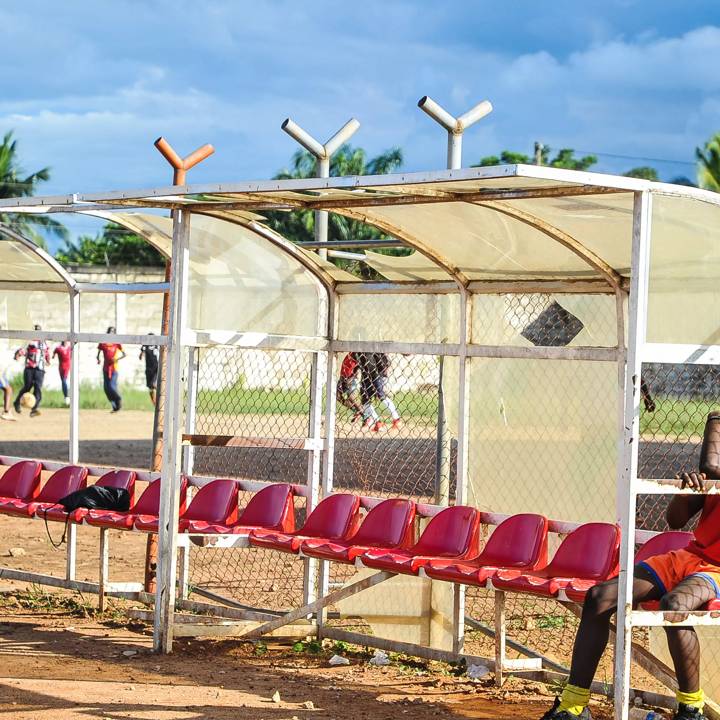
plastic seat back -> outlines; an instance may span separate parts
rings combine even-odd
[[[609,523],[587,523],[577,528],[564,539],[547,568],[547,575],[557,577],[576,577],[586,579],[604,579],[610,577],[617,568],[619,551],[620,532],[618,527]]]
[[[309,515],[299,534],[306,536],[334,539],[343,537],[350,531],[358,516],[360,502],[359,497],[351,494],[339,494],[330,495],[322,500]]]
[[[140,496],[136,504],[131,508],[130,512],[139,515],[159,515],[160,498],[161,490],[160,480],[159,479],[149,483],[147,487]],[[180,489],[180,514],[184,512],[186,501],[187,483],[187,479],[183,476]]]
[[[432,518],[423,532],[418,542],[413,546],[412,551],[414,555],[421,555],[446,557],[461,556],[472,550],[477,543],[478,532],[480,521],[480,514],[476,509],[465,506],[454,506],[443,510]]]
[[[39,502],[44,502],[55,503],[67,495],[78,490],[86,487],[88,471],[86,467],[71,465],[62,468],[54,473],[46,482],[35,499]]]
[[[280,526],[287,527],[290,520],[290,526],[294,528],[294,512],[292,487],[288,484],[273,484],[263,488],[252,496],[240,514],[237,524],[243,526],[254,527],[275,528]]]
[[[685,548],[693,540],[693,534],[689,532],[679,531],[669,531],[658,534],[642,545],[636,553],[635,560],[636,564],[644,561],[653,556],[664,554],[671,551]]]
[[[183,515],[183,519],[205,521],[209,523],[227,523],[232,522],[237,518],[238,498],[238,487],[235,481],[228,479],[219,479],[212,481],[198,489],[188,506],[187,510]]]
[[[548,519],[538,514],[519,514],[507,518],[496,527],[490,536],[478,559],[479,563],[490,566],[499,567],[538,567],[543,566],[547,563]]]
[[[122,489],[126,489],[130,496],[130,506],[134,501],[135,486],[137,474],[134,471],[126,470],[114,470],[104,474],[96,483],[97,486]]]
[[[413,525],[416,509],[415,503],[409,500],[397,499],[389,499],[381,502],[368,512],[358,530],[351,538],[349,542],[357,546],[386,547],[406,546],[412,541]]]
[[[27,501],[33,499],[37,494],[40,488],[41,472],[42,466],[40,462],[29,460],[17,462],[7,469],[0,479],[0,497],[4,497],[15,498]]]

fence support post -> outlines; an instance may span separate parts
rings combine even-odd
[[[71,347],[70,390],[69,447],[68,459],[70,464],[77,464],[79,460],[79,368],[78,344],[73,340]],[[67,527],[66,544],[66,579],[70,581],[75,580],[76,576],[77,541],[77,526],[73,523],[69,523]],[[70,292],[70,331],[74,335],[80,332],[80,294],[73,288]]]
[[[184,210],[173,210],[173,243],[167,354],[166,368],[167,390],[163,434],[163,460],[158,537],[158,564],[154,627],[154,649],[159,652],[169,653],[172,649],[176,583],[177,543],[181,473],[181,427],[180,420],[184,379],[182,335],[186,320],[188,297],[190,213]]]
[[[652,195],[648,190],[634,193],[631,269],[631,281],[628,319],[629,327],[624,389],[624,411],[620,434],[617,482],[618,519],[622,530],[617,615],[617,631],[615,641],[615,667],[614,676],[616,720],[628,720],[631,661],[631,647],[632,629],[631,625],[636,499],[635,487],[638,473],[638,450],[640,434],[640,417],[642,356],[646,335],[648,282],[650,254],[650,236],[652,212]]]

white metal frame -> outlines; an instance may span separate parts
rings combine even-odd
[[[627,720],[632,627],[639,624],[659,625],[666,621],[662,615],[633,612],[628,600],[631,596],[635,501],[638,491],[668,492],[668,485],[637,479],[639,427],[640,373],[642,362],[720,363],[720,347],[646,344],[647,296],[652,200],[654,194],[682,197],[720,206],[720,195],[636,179],[515,164],[511,166],[382,176],[210,184],[51,197],[24,198],[0,201],[3,212],[94,212],[111,207],[166,207],[174,210],[173,261],[180,270],[172,275],[173,323],[169,338],[151,337],[153,344],[167,343],[170,369],[177,386],[166,421],[166,464],[163,474],[160,581],[156,606],[156,647],[167,652],[171,646],[175,572],[177,493],[179,470],[179,393],[183,346],[217,344],[251,347],[296,349],[314,353],[315,361],[310,438],[324,442],[322,461],[314,444],[307,492],[310,500],[332,489],[332,425],[335,416],[334,389],[329,387],[335,354],[357,349],[459,357],[461,380],[458,473],[458,502],[465,498],[467,471],[467,429],[469,418],[469,396],[462,386],[471,357],[618,361],[620,399],[617,492],[619,517],[623,530],[615,678],[617,719]],[[615,192],[634,193],[631,275],[627,311],[629,328],[627,348],[624,341],[627,280],[589,255],[574,239],[546,226],[545,233],[571,249],[604,275],[605,280],[571,278],[541,281],[470,281],[413,237],[393,232],[409,247],[427,255],[447,272],[447,281],[435,283],[337,283],[306,260],[302,262],[324,287],[328,297],[327,325],[314,339],[191,330],[183,327],[187,287],[187,227],[184,218],[190,210],[212,214],[234,209],[256,210],[266,208],[329,210],[364,219],[358,208],[392,204],[416,204],[434,202],[506,202],[504,206],[484,205],[506,213],[513,199],[598,194]],[[614,293],[617,298],[618,334],[616,347],[560,348],[489,346],[472,344],[469,322],[472,297],[475,293],[580,292]],[[337,339],[335,302],[340,293],[461,293],[462,310],[459,342],[452,344],[348,341]],[[451,181],[514,178],[519,177],[549,181],[545,187],[481,190],[466,196],[446,190]],[[106,338],[103,334],[81,333],[74,323],[69,333],[42,333],[43,337],[89,343]],[[454,616],[456,653],[462,646],[462,597],[457,595]],[[284,246],[285,241],[254,220],[243,223],[269,242]],[[319,399],[323,386],[327,388],[325,436],[321,438],[318,422],[322,415]],[[38,336],[32,332],[2,331],[0,336],[22,339]],[[715,622],[711,616],[692,614],[687,622],[697,624]],[[131,289],[105,286],[105,292],[141,292],[140,283]],[[147,341],[146,336],[122,336],[122,342]],[[443,182],[442,192],[416,186]],[[348,191],[339,197],[322,195],[328,189]],[[156,284],[143,291],[163,292],[167,284]],[[502,597],[498,595],[497,617],[502,627]],[[496,638],[501,659],[504,635]],[[79,285],[76,293],[99,290]],[[535,221],[527,215],[519,219],[532,225]],[[298,259],[299,250],[284,248]],[[321,579],[320,597],[327,596]]]

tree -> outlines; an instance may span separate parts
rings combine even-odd
[[[143,238],[115,223],[108,223],[95,237],[87,236],[81,236],[75,241],[65,240],[64,247],[56,253],[56,259],[64,265],[99,265],[103,266],[118,265],[141,266],[165,266],[165,257]]]
[[[50,177],[50,169],[46,167],[28,175],[20,166],[17,155],[17,142],[13,137],[13,131],[9,131],[4,135],[0,148],[0,198],[4,199],[19,197],[26,197],[34,195],[40,183],[48,181]],[[39,214],[2,213],[0,217],[0,222],[33,241],[41,247],[46,248],[45,238],[42,233],[50,234],[61,239],[67,239],[67,230],[62,224],[47,215]]]
[[[560,149],[554,158],[550,160],[551,147],[543,145],[541,151],[541,165],[559,168],[577,170],[586,170],[597,163],[597,156],[591,155],[576,159],[574,150],[567,148]],[[525,154],[506,150],[498,156],[485,156],[474,167],[490,166],[501,164],[535,164],[534,158]]]
[[[708,140],[703,149],[697,147],[695,153],[699,164],[698,171],[698,183],[700,187],[720,193],[720,133],[717,133]]]
[[[330,165],[330,175],[334,177],[346,175],[377,175],[390,173],[402,166],[403,156],[400,148],[393,148],[369,160],[364,149],[345,144],[333,155]],[[290,212],[273,211],[265,213],[269,225],[280,234],[294,242],[305,242],[314,240],[314,212],[306,210]],[[374,227],[331,212],[328,219],[328,240],[361,240],[386,238],[387,236]],[[308,151],[299,150],[292,157],[290,169],[285,169],[276,175],[274,179],[293,179],[314,177],[316,173],[316,159]],[[333,259],[336,265],[367,278],[373,278],[377,275],[365,263],[352,261]],[[388,249],[377,250],[389,255],[403,255],[409,252],[404,249]]]
[[[643,179],[653,181],[659,181],[659,177],[657,171],[653,168],[649,166],[639,166],[624,173],[624,176],[629,177]]]

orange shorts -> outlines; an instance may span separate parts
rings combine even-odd
[[[684,549],[682,549],[651,557],[640,563],[651,575],[658,584],[663,594],[669,592],[685,579],[691,576],[700,576],[709,581],[715,588],[716,598],[720,599],[720,566],[711,564],[699,556]]]

